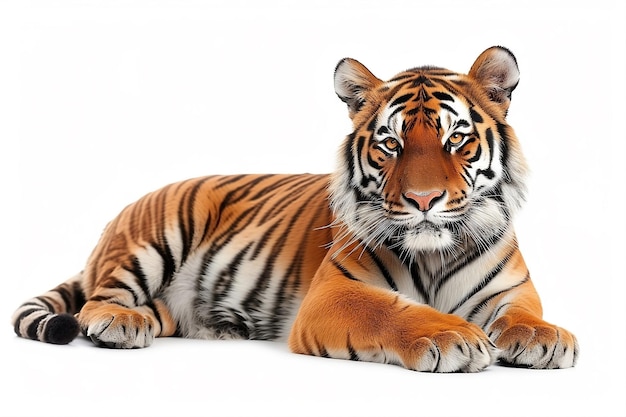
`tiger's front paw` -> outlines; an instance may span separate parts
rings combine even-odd
[[[497,356],[495,345],[490,340],[487,336],[479,327],[469,323],[464,323],[433,334],[428,337],[421,337],[415,341],[411,347],[414,356],[412,365],[406,366],[419,371],[440,372],[479,372],[494,362]]]
[[[154,324],[151,318],[131,309],[109,304],[110,305],[102,305],[95,309],[85,312],[81,312],[78,318],[84,335],[90,338],[96,346],[121,349],[140,348],[147,347],[153,342],[154,336]]]
[[[538,319],[514,322],[512,315],[504,315],[495,321],[491,326],[489,332],[490,337],[501,351],[499,358],[504,364],[515,366],[538,369],[554,369],[571,367],[575,365],[579,350],[577,341],[574,335],[566,330]]]

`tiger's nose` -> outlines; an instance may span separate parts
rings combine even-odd
[[[439,191],[416,192],[408,191],[404,193],[404,198],[417,207],[419,211],[425,212],[431,209],[435,202],[442,198],[444,192]]]

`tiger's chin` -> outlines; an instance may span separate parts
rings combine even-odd
[[[410,229],[403,235],[403,246],[407,251],[426,252],[430,252],[444,249],[453,245],[454,239],[450,230],[444,227],[440,227],[436,226],[431,223],[428,223],[416,228]]]

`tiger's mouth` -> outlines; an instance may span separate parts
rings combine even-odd
[[[444,224],[436,224],[427,220],[425,220],[412,227],[406,229],[401,238],[402,244],[407,250],[414,251],[431,251],[440,250],[450,246],[454,241],[452,231]]]
[[[424,220],[415,226],[413,229],[416,233],[429,233],[433,234],[437,233],[440,234],[442,229],[445,228],[443,225],[437,225],[430,221],[426,220]]]

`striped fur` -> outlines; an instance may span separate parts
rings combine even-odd
[[[467,75],[433,67],[414,68],[383,83],[355,60],[341,60],[335,72],[335,90],[347,106],[355,129],[340,146],[336,171],[330,175],[251,175],[202,177],[168,185],[127,206],[106,228],[82,272],[58,287],[19,306],[12,319],[18,336],[58,344],[68,343],[81,331],[98,346],[117,348],[149,347],[154,338],[175,335],[192,338],[286,340],[294,352],[321,356],[399,364],[409,369],[437,372],[479,372],[498,359],[510,365],[537,368],[561,368],[575,365],[579,349],[573,334],[542,319],[542,307],[517,244],[511,220],[524,200],[526,166],[514,133],[505,118],[519,74],[514,56],[505,48],[492,47],[479,56]]]

